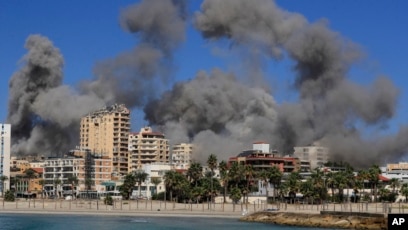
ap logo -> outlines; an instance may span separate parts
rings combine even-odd
[[[388,229],[391,230],[396,230],[403,229],[407,230],[408,228],[408,214],[389,214],[388,217]]]

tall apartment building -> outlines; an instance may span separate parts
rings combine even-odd
[[[10,188],[10,158],[11,136],[11,125],[9,124],[0,124],[0,176],[6,176],[8,179],[4,181],[4,186],[3,188],[3,183],[0,183],[0,194],[2,194]]]
[[[71,156],[63,158],[50,158],[45,161],[43,175],[45,182],[44,189],[48,195],[58,193],[59,195],[70,194],[71,192],[71,184],[67,183],[70,176],[76,176],[78,179],[78,186],[73,191],[82,191],[87,190],[86,185],[87,185],[86,180],[89,179],[90,190],[97,190],[101,187],[103,182],[111,180],[111,159],[100,155],[95,155],[89,152],[89,150],[76,150],[71,152]],[[58,178],[62,183],[58,185],[54,183]]]
[[[164,163],[169,163],[169,145],[168,141],[163,133],[157,132],[153,132],[152,127],[143,127],[139,133],[131,133],[129,136],[129,149],[130,153],[129,160],[129,171],[140,170],[143,164],[149,164],[157,162]]]
[[[326,147],[321,146],[317,141],[310,146],[296,147],[294,147],[294,155],[300,159],[305,160],[310,162],[311,169],[314,169],[318,167],[322,167],[328,161],[329,157],[329,149]]]
[[[80,130],[80,147],[84,149],[90,149],[93,153],[108,157],[112,159],[112,171],[115,176],[124,175],[128,173],[128,138],[130,130],[130,111],[123,104],[119,105],[115,104],[115,105],[96,111],[87,115],[81,119]]]
[[[171,163],[174,167],[176,169],[185,170],[189,168],[192,162],[193,149],[193,145],[188,143],[179,143],[181,144],[177,144],[172,147],[171,158]]]

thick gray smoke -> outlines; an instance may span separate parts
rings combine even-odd
[[[184,83],[179,83],[174,86],[172,90],[164,94],[161,99],[150,103],[145,109],[145,113],[150,122],[162,127],[164,131],[173,143],[186,142],[193,141],[199,153],[198,157],[201,161],[207,157],[204,153],[212,153],[217,154],[224,159],[246,148],[244,144],[253,141],[253,139],[263,139],[268,137],[270,132],[272,132],[277,119],[276,104],[271,95],[259,88],[250,88],[237,81],[235,77],[231,74],[226,74],[219,70],[215,69],[209,76],[204,72],[199,72],[194,80]]]
[[[185,6],[184,1],[158,0],[146,0],[125,9],[122,13],[120,19],[122,28],[138,37],[139,41],[137,46],[133,51],[122,54],[111,60],[104,61],[96,65],[94,70],[95,78],[91,81],[83,83],[81,87],[83,92],[89,93],[90,92],[94,93],[104,100],[108,104],[119,103],[123,103],[132,108],[142,106],[148,101],[157,96],[157,93],[170,81],[169,77],[173,74],[172,53],[185,40]]]
[[[289,56],[294,62],[293,70],[295,77],[294,85],[300,95],[298,103],[285,103],[279,106],[274,105],[267,109],[251,110],[251,115],[259,126],[243,122],[246,118],[243,107],[236,101],[243,102],[246,106],[249,101],[259,102],[258,94],[244,93],[246,87],[235,89],[236,81],[226,78],[224,73],[214,72],[208,79],[216,84],[204,84],[200,77],[189,82],[178,84],[158,101],[151,103],[146,110],[146,118],[152,123],[174,128],[179,135],[184,129],[184,136],[195,141],[217,143],[213,140],[229,140],[223,143],[245,142],[247,147],[251,142],[260,138],[269,142],[285,154],[293,153],[293,146],[308,145],[316,141],[321,141],[330,148],[335,159],[352,160],[357,165],[380,163],[385,159],[397,159],[402,153],[407,151],[407,143],[403,142],[402,135],[405,129],[394,137],[388,137],[387,140],[374,138],[364,139],[358,129],[358,125],[369,126],[378,126],[383,124],[394,115],[399,90],[386,78],[378,78],[368,87],[356,85],[347,79],[347,73],[352,64],[361,57],[359,47],[328,28],[324,20],[311,24],[301,15],[285,11],[276,6],[273,1],[263,0],[256,1],[234,0],[206,0],[201,6],[201,11],[195,14],[195,25],[205,38],[211,41],[226,39],[231,42],[231,49],[243,47],[259,55],[259,59],[269,57],[276,61]],[[236,130],[250,130],[245,138],[239,139],[228,125],[232,123]],[[218,154],[222,151],[229,155],[233,149],[227,150],[220,148]],[[200,138],[203,133],[218,137]],[[203,154],[210,154],[210,150],[204,150]],[[234,95],[234,90],[237,95],[229,97],[223,94]],[[225,79],[223,83],[217,83],[221,79]],[[274,113],[264,113],[270,110]]]
[[[152,97],[154,92],[159,92],[158,85],[163,84],[172,69],[171,59],[173,50],[184,40],[185,1],[143,1],[124,10],[121,15],[121,22],[123,29],[140,37],[140,42],[132,51],[126,52],[111,60],[103,61],[95,66],[95,79],[81,84],[79,92],[72,88],[62,85],[63,73],[63,59],[58,48],[54,47],[50,40],[40,35],[29,36],[26,43],[28,54],[24,56],[22,68],[11,77],[9,90],[10,92],[8,122],[12,125],[13,139],[13,154],[37,154],[51,155],[65,152],[78,145],[79,123],[81,117],[106,105],[117,103],[126,103],[128,107],[140,106]]]

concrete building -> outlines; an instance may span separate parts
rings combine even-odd
[[[154,132],[151,127],[143,127],[139,133],[131,133],[129,136],[129,141],[128,145],[130,157],[129,158],[129,172],[137,170],[142,168],[142,165],[156,163],[169,163],[169,145],[168,141],[163,133],[158,132]]]
[[[187,170],[190,166],[192,162],[193,150],[193,145],[188,143],[179,143],[181,144],[177,144],[172,147],[171,156],[171,163],[177,171],[178,170]]]
[[[4,193],[6,191],[10,189],[10,160],[11,138],[11,125],[9,124],[0,124],[0,177],[4,176],[8,179],[3,181],[5,182],[0,183],[0,195]]]
[[[165,163],[154,163],[150,164],[143,164],[141,170],[148,174],[148,176],[146,180],[141,186],[141,190],[140,192],[142,197],[150,198],[151,197],[155,194],[157,194],[165,191],[164,176],[166,172],[174,169],[171,164]],[[138,197],[139,193],[138,189],[134,190],[132,196],[134,197]],[[155,179],[154,178],[160,181],[160,182],[157,186],[151,182]]]
[[[43,174],[45,182],[44,189],[47,195],[52,195],[63,196],[71,193],[71,184],[67,183],[70,176],[76,176],[78,179],[78,185],[73,190],[77,193],[88,189],[86,185],[86,180],[89,179],[90,190],[97,190],[105,187],[102,182],[111,181],[112,170],[111,166],[112,162],[111,159],[105,156],[92,154],[89,150],[73,150],[71,156],[63,158],[50,158],[45,161],[44,172]],[[82,152],[88,152],[82,157],[77,154]],[[57,178],[62,184],[56,184]]]
[[[126,175],[128,172],[128,160],[129,156],[128,151],[128,138],[130,130],[130,112],[123,104],[119,105],[115,104],[115,105],[98,110],[83,117],[80,124],[80,147],[84,149],[89,149],[92,153],[101,155],[112,159],[112,170],[115,177],[119,177],[121,175]]]
[[[294,147],[294,155],[300,159],[302,160],[309,161],[310,163],[311,169],[314,169],[318,167],[322,167],[328,161],[329,157],[329,149],[326,147],[321,146],[317,141],[310,146],[304,146]]]

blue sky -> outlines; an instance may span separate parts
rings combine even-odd
[[[92,70],[96,62],[115,57],[119,53],[132,49],[136,43],[134,36],[125,32],[120,28],[118,19],[121,10],[135,2],[130,0],[82,1],[51,1],[47,0],[27,1],[20,0],[8,1],[2,0],[0,6],[0,122],[5,122],[7,117],[8,91],[8,82],[13,73],[19,69],[19,61],[26,52],[24,45],[26,38],[31,34],[41,34],[48,37],[61,51],[65,59],[64,78],[64,84],[75,85],[80,79],[92,78]],[[338,32],[361,46],[366,55],[365,59],[355,65],[349,74],[350,78],[359,83],[364,84],[371,83],[378,75],[385,75],[391,78],[394,83],[401,91],[397,113],[393,120],[389,122],[391,132],[396,130],[399,125],[408,124],[408,69],[406,63],[408,59],[408,25],[407,2],[403,0],[390,1],[380,0],[374,1],[364,0],[358,1],[348,0],[342,1],[312,0],[308,1],[286,0],[278,0],[277,4],[282,8],[292,12],[297,12],[303,15],[311,22],[324,18],[328,20],[331,29]],[[186,41],[177,51],[174,61],[177,67],[176,81],[193,78],[198,70],[209,70],[215,67],[228,69],[231,63],[227,60],[213,55],[213,45],[203,40],[197,31],[189,27]],[[292,75],[286,62],[272,62],[267,66],[271,76],[270,81],[274,90],[273,94],[278,102],[296,99],[296,95],[288,86]],[[133,129],[137,129],[145,123],[141,120],[143,114],[135,110]],[[190,10],[198,10],[200,1],[190,1]]]

